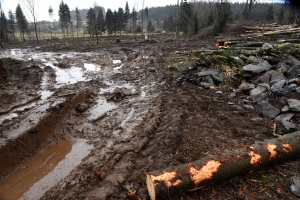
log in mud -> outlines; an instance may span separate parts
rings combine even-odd
[[[235,176],[242,175],[251,171],[260,169],[274,163],[282,162],[291,159],[296,158],[300,156],[300,131],[280,137],[276,139],[268,140],[261,142],[256,142],[251,146],[219,155],[206,158],[193,162],[175,167],[148,173],[146,173],[147,186],[149,194],[152,200],[161,199],[165,199],[169,197],[180,193],[199,189],[209,185],[223,181]]]

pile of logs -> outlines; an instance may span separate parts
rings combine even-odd
[[[228,46],[231,48],[247,50],[254,50],[259,47],[262,47],[263,43],[270,42],[278,44],[283,43],[300,43],[300,27],[293,25],[266,24],[257,24],[259,25],[247,26],[243,26],[244,29],[247,29],[244,34],[241,34],[236,37],[220,36],[216,38],[218,42],[221,41],[226,41]]]

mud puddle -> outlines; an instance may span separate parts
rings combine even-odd
[[[87,119],[94,122],[99,120],[105,117],[108,111],[109,111],[117,107],[118,106],[114,103],[108,102],[107,101],[105,98],[101,97],[97,100],[97,105],[91,108],[87,114],[88,115]]]
[[[95,64],[84,63],[84,68],[89,71],[98,71],[102,68],[100,67],[102,66]]]
[[[17,170],[12,173],[3,180],[0,184],[0,197],[7,200],[12,199],[37,199],[58,182],[69,174],[73,169],[79,165],[83,158],[87,156],[92,149],[92,145],[88,145],[85,140],[79,140],[75,141],[71,140],[61,140],[56,145],[49,147],[45,149],[30,160]]]
[[[35,100],[34,102],[31,102],[26,105],[18,107],[5,114],[0,115],[0,124],[4,122],[3,121],[7,120],[11,120],[12,119],[20,116],[20,114],[27,110],[29,110],[35,107],[37,104],[39,100]]]

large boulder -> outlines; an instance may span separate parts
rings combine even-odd
[[[272,119],[276,117],[276,116],[281,113],[280,112],[278,109],[267,102],[266,101],[262,101],[262,102],[257,103],[255,107],[256,111],[260,113],[264,118],[268,118]]]
[[[242,74],[244,78],[249,78],[247,79],[251,78],[256,75],[263,72],[269,71],[272,67],[268,62],[269,61],[265,61],[263,62],[262,62],[258,64],[251,64],[247,65],[242,68]]]

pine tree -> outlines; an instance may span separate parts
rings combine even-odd
[[[274,10],[272,5],[270,6],[269,7],[266,13],[266,21],[269,23],[273,21],[274,21]]]
[[[221,32],[224,31],[225,28],[227,23],[230,21],[231,17],[231,7],[229,2],[227,1],[229,0],[221,0],[221,1],[216,3],[215,5],[214,14],[214,33],[216,34]]]
[[[167,30],[172,32],[175,31],[176,26],[175,28],[175,22],[172,15],[170,15],[167,21]]]
[[[87,18],[87,27],[88,33],[91,35],[89,36],[93,38],[94,34],[95,34],[94,31],[95,31],[94,28],[95,23],[94,16],[94,12],[92,8],[91,7],[88,11],[86,18]]]
[[[183,0],[185,1],[181,3],[180,8],[180,19],[179,30],[183,32],[185,36],[189,36],[192,35],[193,31],[193,15],[192,4],[187,2],[187,0]]]
[[[18,5],[16,8],[16,17],[17,23],[20,31],[21,41],[22,39],[25,43],[25,33],[28,32],[28,23],[26,18],[19,4]]]
[[[117,17],[117,29],[118,29],[120,33],[120,37],[121,35],[122,30],[124,30],[126,24],[125,21],[125,16],[124,18],[125,14],[123,8],[119,8],[118,10]]]
[[[155,30],[154,25],[153,27],[152,23],[150,19],[149,22],[147,26],[147,32],[154,32]]]
[[[130,13],[129,4],[128,6],[128,2],[127,0],[125,7],[125,11],[124,15],[125,13],[124,19],[126,26],[126,34],[128,34],[128,29],[127,31],[128,25],[128,21]]]
[[[109,35],[111,35],[113,32],[113,11],[112,13],[111,9],[108,9],[106,13],[105,21],[106,27],[106,29]]]
[[[59,19],[61,26],[64,36],[65,36],[65,27],[67,30],[67,36],[68,34],[68,28],[71,23],[71,17],[69,8],[67,4],[62,1],[61,2],[59,6]]]
[[[0,16],[0,26],[1,28],[0,33],[0,37],[1,41],[8,41],[8,26],[6,17],[3,11],[1,11]],[[2,44],[1,42],[1,47],[3,48]]]
[[[97,30],[101,31],[100,32],[100,35],[105,32],[105,21],[102,9],[103,8],[99,9],[99,11],[97,17]]]
[[[8,31],[11,35],[12,34],[14,40],[15,42],[15,15],[11,12],[13,11],[9,10],[8,15],[8,22],[7,20],[8,24]]]
[[[76,25],[77,33],[77,37],[79,37],[79,28],[80,28],[82,24],[82,20],[80,12],[78,8],[78,7],[75,8],[76,18]]]
[[[54,13],[52,12],[54,12],[52,7],[50,6],[48,10],[48,14],[50,18],[52,21],[53,23],[53,17]],[[51,32],[51,39],[52,37],[52,30]],[[54,27],[54,22],[53,24],[53,29]]]
[[[146,22],[148,22],[149,18],[148,20],[149,14],[149,10],[147,6],[145,9]],[[148,28],[147,31],[148,33]]]
[[[199,28],[198,18],[195,12],[194,17],[194,23],[193,34],[196,35],[198,34]]]

